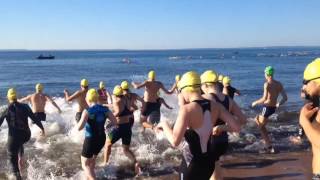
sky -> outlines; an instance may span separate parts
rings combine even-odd
[[[245,47],[288,46],[320,46],[320,23],[319,14],[320,0],[179,0],[67,0],[0,0],[0,49],[127,49],[171,49],[194,48],[222,48]]]

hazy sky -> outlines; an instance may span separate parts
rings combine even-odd
[[[0,5],[0,49],[159,49],[182,48],[206,48],[229,47],[284,46],[294,46],[301,45],[320,46],[320,0],[178,0],[82,0],[1,0]]]

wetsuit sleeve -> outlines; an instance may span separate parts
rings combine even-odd
[[[0,110],[0,126],[1,126],[3,122],[7,115],[8,107],[6,107]]]
[[[44,130],[44,128],[40,120],[41,119],[36,118],[36,117],[29,106],[26,106],[27,110],[28,117],[30,117],[33,122],[42,130]]]

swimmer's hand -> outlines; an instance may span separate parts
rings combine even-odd
[[[68,94],[70,92],[66,89],[64,89],[64,94]]]
[[[277,108],[280,107],[280,103],[278,102],[276,105]]]
[[[252,107],[254,107],[258,104],[255,102],[253,102],[251,106]]]

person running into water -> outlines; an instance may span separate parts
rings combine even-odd
[[[62,112],[58,105],[55,102],[51,97],[43,93],[43,85],[39,83],[35,85],[36,93],[32,94],[29,95],[17,101],[21,102],[25,102],[26,101],[31,102],[32,110],[35,116],[42,121],[45,121],[46,119],[46,115],[45,110],[46,102],[49,101],[58,111],[60,113]]]
[[[141,109],[144,109],[145,103],[143,99],[138,94],[130,92],[130,86],[128,82],[127,81],[123,81],[121,84],[121,87],[123,91],[123,95],[126,97],[129,102],[130,106],[130,122],[132,127],[135,121],[134,118],[134,111],[138,110],[137,102],[138,100],[141,104]]]
[[[166,94],[171,94],[174,92],[172,91],[168,91],[160,81],[155,81],[156,75],[154,71],[150,71],[148,74],[148,80],[147,80],[140,84],[138,84],[134,82],[132,84],[135,89],[139,89],[143,87],[145,87],[144,98],[145,104],[146,102],[145,107],[142,112],[140,121],[143,127],[146,128],[151,128],[151,130],[154,126],[150,123],[148,121],[148,117],[154,112],[158,111],[159,107],[159,100],[158,92],[161,88]]]
[[[88,108],[88,105],[85,99],[88,89],[88,87],[89,85],[87,80],[86,79],[82,79],[80,83],[81,89],[77,91],[73,94],[70,96],[69,92],[66,88],[64,91],[65,96],[65,100],[68,102],[70,102],[74,100],[77,100],[78,104],[78,107],[77,112],[75,118],[78,123],[81,118],[81,116],[84,109]]]
[[[308,64],[304,71],[304,75],[303,86],[302,91],[305,93],[306,99],[310,99],[311,103],[305,104],[301,109],[299,121],[304,130],[306,135],[310,142],[312,146],[313,159],[312,162],[312,171],[314,175],[312,180],[320,180],[320,140],[319,142],[320,136],[320,117],[319,108],[320,86],[320,58],[318,58],[309,64]]]
[[[23,145],[30,140],[31,132],[28,123],[28,117],[30,117],[33,122],[41,129],[41,136],[44,136],[45,132],[42,124],[40,120],[34,114],[28,105],[17,102],[17,92],[13,89],[9,89],[7,93],[7,98],[9,103],[8,106],[3,109],[0,114],[0,126],[1,126],[5,118],[8,124],[9,132],[8,130],[7,150],[9,158],[10,166],[10,170],[13,175],[17,180],[21,180],[21,171],[23,167],[23,161],[24,149]]]
[[[228,96],[232,99],[234,98],[234,94],[235,95],[239,96],[240,95],[240,91],[235,88],[231,86],[231,81],[230,77],[226,76],[223,79],[223,86],[224,86],[223,90],[223,94],[227,95]]]
[[[273,147],[267,131],[266,126],[268,122],[268,118],[273,114],[280,105],[284,104],[287,100],[287,95],[281,83],[273,78],[274,74],[274,70],[273,67],[269,66],[265,68],[265,77],[266,81],[264,84],[264,88],[263,97],[252,103],[252,107],[254,107],[259,104],[263,104],[263,106],[262,113],[256,117],[256,122],[261,131],[262,138],[264,139],[266,147],[263,152],[274,153],[275,153],[275,151],[274,147]],[[277,102],[278,96],[281,95],[282,97],[280,102]]]
[[[163,99],[165,98],[159,97],[157,100],[157,106],[154,106],[154,111],[151,112],[148,118],[147,122],[153,125],[154,126],[159,123],[161,118],[161,114],[160,109],[162,104],[168,109],[172,110],[173,108],[167,104],[165,100]]]
[[[236,102],[229,97],[220,92],[218,83],[218,79],[217,74],[213,71],[209,70],[204,72],[201,76],[201,88],[204,93],[203,97],[214,102],[220,103],[223,107],[235,117],[236,117],[240,124],[243,125],[246,123],[246,118],[239,107]],[[215,180],[222,179],[222,177],[220,165],[219,158],[227,152],[228,146],[228,136],[227,132],[232,132],[231,128],[222,120],[218,119],[214,125],[213,134],[210,138],[210,153],[214,154],[215,156],[213,160],[211,160],[215,162],[215,168],[214,173],[211,178]]]
[[[94,172],[96,162],[96,158],[99,153],[104,146],[105,145],[106,137],[104,126],[107,118],[110,120],[113,125],[116,125],[116,119],[112,113],[109,109],[99,104],[98,103],[99,95],[95,89],[90,89],[86,95],[86,100],[89,107],[82,112],[81,118],[77,125],[79,131],[85,128],[85,137],[82,150],[81,159],[81,164],[85,174],[86,179],[92,180],[96,179],[95,170]]]
[[[112,104],[111,100],[111,96],[109,92],[106,90],[105,85],[103,81],[100,81],[99,86],[99,88],[97,92],[98,92],[99,96],[99,104]]]
[[[232,115],[228,112],[219,104],[209,100],[205,99],[201,96],[201,92],[200,87],[201,83],[199,75],[196,73],[191,71],[184,74],[180,80],[178,88],[186,102],[186,104],[180,107],[177,119],[172,130],[167,121],[163,121],[159,123],[156,129],[157,131],[162,130],[173,147],[178,147],[184,137],[188,145],[183,146],[183,152],[187,166],[180,175],[180,179],[189,180],[200,179],[204,179],[208,180],[214,171],[214,162],[212,161],[213,155],[209,151],[209,140],[213,130],[214,125],[219,118],[226,122],[232,131],[240,131],[240,124],[234,119]]]
[[[123,95],[123,91],[120,85],[119,87],[118,85],[114,87],[113,94],[113,113],[117,120],[117,127],[112,129],[108,132],[108,137],[106,140],[104,155],[104,165],[107,165],[111,153],[111,149],[112,145],[118,141],[120,139],[122,139],[122,146],[124,154],[131,160],[133,161],[135,169],[135,173],[138,175],[141,173],[140,166],[136,159],[135,155],[133,153],[130,149],[129,150],[132,136],[132,131],[131,127],[132,127],[130,120],[131,114],[130,110],[130,105],[128,99],[124,96]]]

